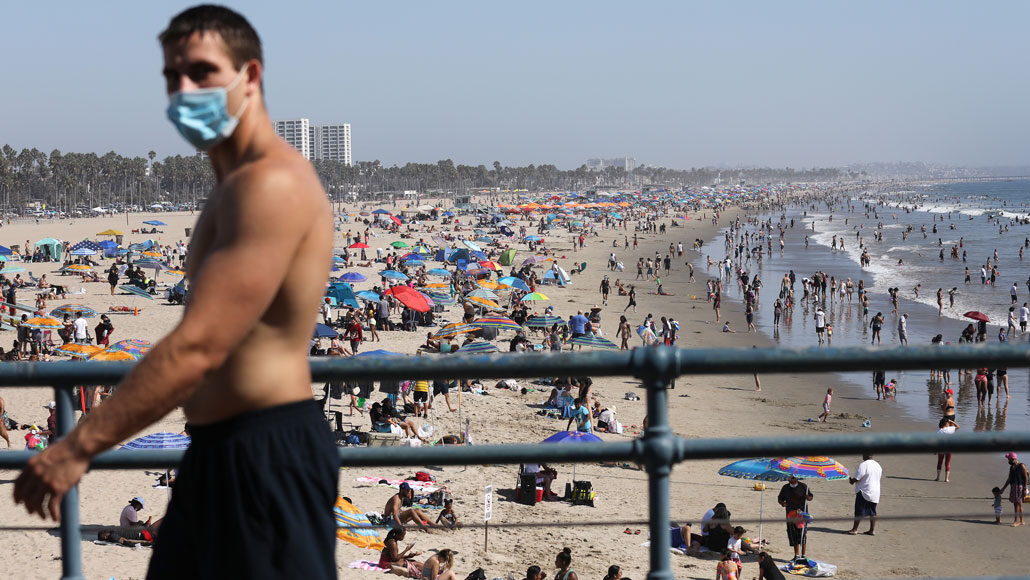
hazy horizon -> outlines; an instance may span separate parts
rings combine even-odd
[[[1030,119],[1022,110],[1030,98],[1030,80],[1020,66],[1030,44],[1022,30],[1030,5],[1014,2],[971,4],[953,2],[865,3],[859,5],[742,3],[718,5],[654,2],[630,5],[612,2],[522,3],[515,7],[467,2],[350,5],[229,1],[251,21],[264,41],[266,98],[272,118],[308,117],[313,122],[351,122],[355,160],[379,160],[386,165],[453,159],[456,163],[517,165],[549,163],[573,169],[593,157],[631,156],[644,163],[675,168],[710,166],[822,167],[874,162],[915,161],[962,166],[1027,166],[1030,162],[1024,142]],[[187,2],[156,4],[120,0],[99,6],[66,2],[10,4],[0,25],[8,82],[1,94],[0,143],[40,149],[131,155],[193,153],[164,118],[165,102],[157,34]]]

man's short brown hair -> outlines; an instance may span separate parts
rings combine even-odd
[[[172,18],[167,28],[159,35],[158,39],[163,47],[188,38],[199,32],[215,32],[221,37],[226,46],[235,68],[239,69],[251,59],[263,63],[261,42],[255,30],[243,16],[232,10],[223,6],[205,4],[191,7]]]

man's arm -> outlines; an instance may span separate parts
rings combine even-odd
[[[49,495],[48,509],[52,517],[59,520],[59,503],[65,492],[82,478],[91,458],[149,425],[188,399],[202,380],[221,366],[235,346],[248,334],[272,302],[286,274],[291,259],[309,226],[314,204],[300,195],[286,204],[282,200],[299,186],[288,171],[275,168],[254,168],[224,184],[215,218],[215,237],[191,282],[192,298],[181,322],[126,376],[114,395],[93,411],[69,436],[32,459],[15,484],[15,502],[24,502],[28,511],[45,517],[43,504]],[[226,292],[231,287],[247,288],[242,294]]]

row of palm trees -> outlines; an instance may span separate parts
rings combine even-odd
[[[619,167],[608,167],[600,171],[591,171],[584,165],[572,170],[562,170],[551,164],[506,167],[496,160],[491,166],[455,164],[450,158],[436,162],[385,166],[379,161],[364,161],[351,165],[329,160],[316,160],[312,162],[327,191],[336,199],[352,193],[360,198],[374,193],[405,190],[467,192],[485,188],[518,189],[533,191],[581,191],[596,188],[636,188],[648,185],[686,186],[745,181],[749,183],[815,181],[824,182],[859,178],[858,174],[833,168],[820,168],[804,170],[763,168],[757,169],[722,169],[700,168],[681,170],[644,166],[628,171]],[[31,203],[45,204],[47,210],[71,213],[77,209],[118,206],[146,206],[164,201],[178,207],[188,207],[205,198],[214,184],[214,175],[205,155],[169,156],[159,161],[153,150],[144,157],[126,157],[111,151],[101,156],[94,153],[64,153],[56,149],[48,154],[35,148],[18,150],[5,144],[0,151],[0,199],[4,211],[25,209]]]

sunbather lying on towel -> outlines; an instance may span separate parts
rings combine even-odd
[[[161,518],[147,526],[119,527],[102,529],[97,532],[97,540],[115,543],[130,547],[136,544],[149,545],[156,541],[158,534],[158,530],[164,518]]]

